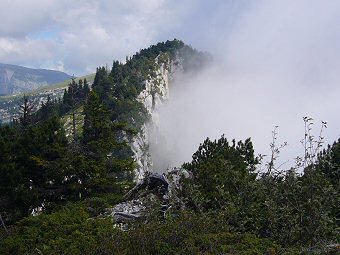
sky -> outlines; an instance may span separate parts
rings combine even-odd
[[[161,41],[177,38],[182,40],[196,48],[203,50],[213,49],[212,43],[215,44],[216,36],[233,25],[237,18],[251,2],[241,0],[213,1],[195,0],[118,0],[48,0],[0,0],[0,16],[3,20],[0,24],[0,62],[23,65],[30,67],[56,69],[78,76],[94,72],[97,66],[106,64],[110,65],[114,59],[124,60],[126,56],[133,54],[141,49]]]
[[[340,95],[340,0],[185,0],[126,0],[122,1],[108,0],[0,0],[0,62],[36,68],[46,68],[60,70],[76,76],[93,73],[98,66],[110,65],[114,59],[123,60],[141,49],[157,42],[175,38],[180,39],[198,49],[210,52],[215,60],[215,64],[194,79],[179,84],[172,89],[172,99],[161,111],[160,136],[171,138],[159,151],[164,151],[170,165],[189,160],[196,147],[205,137],[218,138],[222,133],[231,138],[242,139],[251,136],[259,153],[267,154],[273,127],[278,125],[279,141],[288,142],[287,155],[282,157],[284,161],[301,152],[299,141],[303,136],[303,115],[315,118],[314,132],[317,137],[321,121],[327,121],[328,127],[324,134],[329,144],[340,137],[340,104],[338,99]]]

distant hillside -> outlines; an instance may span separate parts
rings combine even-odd
[[[47,86],[40,87],[37,89],[32,90],[26,93],[25,94],[29,97],[30,101],[34,104],[34,109],[37,110],[41,105],[41,103],[46,101],[48,96],[52,99],[62,98],[64,91],[69,85],[73,81],[70,79],[65,80],[65,81],[54,84]],[[18,118],[19,114],[19,107],[22,103],[23,98],[23,94],[12,95],[0,96],[0,123],[4,123],[8,122],[13,118]],[[88,75],[73,79],[78,83],[80,79],[82,80],[86,79],[92,85],[94,78],[95,74],[90,74]]]
[[[15,65],[3,64],[0,63],[0,95],[7,95],[25,92],[44,86],[59,83],[66,80],[71,78],[71,76],[65,73],[59,71],[40,69],[33,69]]]

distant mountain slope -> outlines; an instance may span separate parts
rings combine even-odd
[[[33,69],[15,65],[5,64],[0,63],[0,95],[6,95],[24,92],[26,92],[40,87],[58,83],[71,78],[71,76],[65,73],[59,71],[40,69]]]
[[[38,109],[41,105],[41,103],[46,101],[48,96],[52,99],[58,98],[62,98],[65,89],[68,87],[72,80],[68,78],[68,80],[47,86],[40,87],[37,89],[32,90],[26,93],[25,94],[29,97],[30,101],[35,105],[34,109]],[[22,103],[23,98],[23,94],[12,95],[0,96],[0,124],[8,122],[13,118],[18,118],[19,114],[19,107]],[[90,74],[88,75],[73,79],[77,82],[81,79],[82,80],[86,79],[92,85],[95,75],[96,74]]]

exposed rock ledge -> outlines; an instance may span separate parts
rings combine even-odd
[[[159,214],[164,218],[169,208],[170,208],[175,204],[180,206],[181,202],[177,195],[181,189],[180,182],[181,178],[186,178],[190,177],[190,173],[183,169],[175,168],[163,174],[150,173],[146,173],[145,177],[142,181],[138,182],[136,186],[125,195],[126,201],[122,202],[107,210],[107,215],[113,217],[117,223],[124,223],[141,218],[146,217],[154,204],[158,202],[161,206],[160,207]]]

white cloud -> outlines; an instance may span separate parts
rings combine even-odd
[[[100,1],[88,0],[77,0],[73,1],[59,0],[44,1],[40,0],[23,1],[17,0],[5,0],[0,2],[0,16],[7,21],[0,24],[0,39],[7,42],[6,48],[1,49],[2,55],[2,62],[6,61],[14,63],[19,63],[21,59],[30,60],[32,67],[38,67],[45,63],[54,63],[57,68],[57,63],[62,62],[65,68],[69,73],[82,74],[93,72],[98,65],[110,64],[113,59],[124,59],[126,55],[130,55],[141,49],[161,40],[172,39],[171,32],[174,28],[180,28],[179,24],[187,12],[191,10],[190,5],[196,1],[191,0],[180,4],[162,0],[146,0],[114,1],[104,0]],[[35,58],[30,53],[20,49],[22,45],[36,45],[41,47],[44,54]],[[13,54],[13,51],[19,51],[21,55]],[[54,43],[54,48],[50,48],[52,39]],[[45,49],[50,49],[50,54],[46,54]],[[8,48],[12,48],[12,52],[8,52]],[[45,58],[43,62],[36,59],[41,59]]]
[[[0,56],[1,62],[6,63],[10,63],[28,66],[30,66],[33,59],[35,64],[45,66],[47,65],[54,66],[52,63],[53,57],[53,50],[55,47],[55,42],[48,40],[34,40],[26,38],[25,39],[9,38],[0,38]]]
[[[340,1],[320,1],[294,0],[276,1],[263,0],[261,1],[248,1],[241,11],[236,13],[232,22],[221,16],[226,25],[212,31],[200,30],[205,45],[215,53],[220,62],[210,70],[201,74],[195,79],[175,87],[174,96],[160,114],[160,139],[168,138],[156,147],[155,151],[164,156],[156,165],[175,165],[188,160],[197,147],[206,137],[217,138],[224,132],[228,138],[244,139],[251,136],[254,140],[256,152],[268,154],[271,137],[271,131],[275,125],[279,125],[279,137],[282,142],[286,141],[291,145],[281,152],[281,161],[290,160],[290,165],[293,165],[293,157],[297,156],[303,149],[299,142],[304,136],[302,116],[309,116],[315,119],[314,134],[317,138],[321,121],[327,121],[329,126],[324,134],[330,144],[340,137],[340,114],[338,110],[340,106],[338,98],[340,94],[340,32],[337,28],[340,23]],[[208,27],[220,18],[206,19]]]
[[[0,15],[1,19],[0,28],[0,37],[17,37],[24,38],[28,33],[40,30],[46,26],[50,25],[52,21],[51,19],[51,15],[55,10],[59,8],[61,1],[55,0],[44,1],[38,0],[2,0],[0,3]]]

